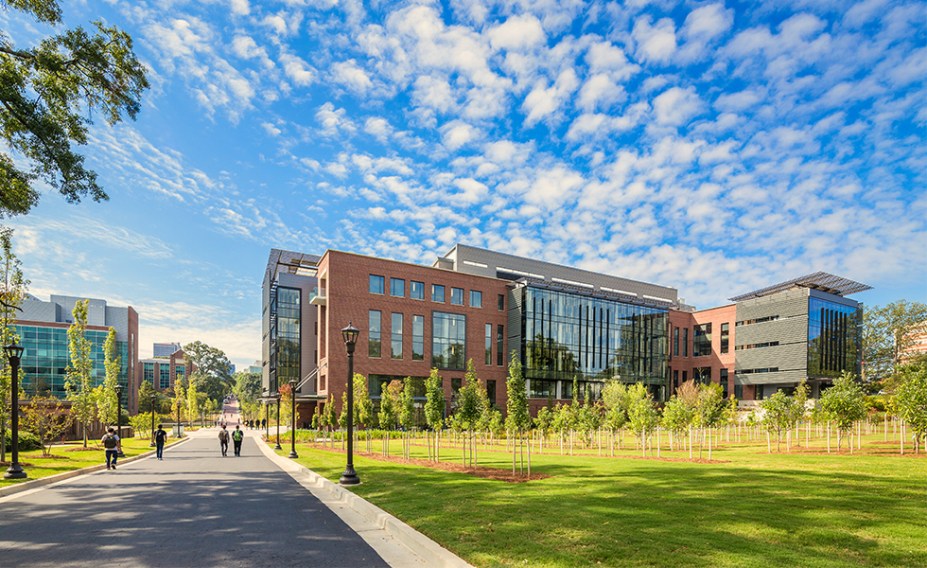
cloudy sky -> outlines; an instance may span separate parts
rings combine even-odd
[[[911,1],[778,0],[752,3],[665,1],[620,3],[541,0],[419,2],[184,0],[102,1],[66,2],[65,25],[76,26],[101,18],[130,32],[153,83],[137,121],[111,128],[97,124],[86,152],[112,200],[71,205],[47,193],[32,214],[15,219],[16,247],[37,296],[59,293],[99,297],[140,311],[142,355],[149,355],[152,342],[202,340],[223,349],[241,366],[260,356],[260,285],[270,247],[317,253],[333,248],[428,264],[458,242],[676,287],[689,303],[709,308],[734,295],[814,271],[828,271],[875,286],[856,298],[872,305],[906,298],[927,302],[927,85],[927,3]],[[22,47],[50,31],[0,9],[0,25]]]

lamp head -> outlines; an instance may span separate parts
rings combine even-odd
[[[349,321],[349,325],[341,330],[342,336],[345,344],[349,353],[353,353],[360,330],[353,326],[353,324]]]
[[[18,364],[21,358],[25,348],[15,343],[13,343],[4,347],[4,351],[7,358],[11,364]]]

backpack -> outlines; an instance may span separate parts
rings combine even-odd
[[[240,430],[236,430],[232,432],[232,437],[234,441],[242,441],[243,439],[243,432]]]
[[[116,437],[108,433],[103,439],[103,444],[106,449],[115,449],[117,446],[117,442]]]

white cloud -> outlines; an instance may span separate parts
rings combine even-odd
[[[318,108],[316,114],[316,118],[320,124],[323,134],[330,136],[337,134],[339,132],[353,132],[356,128],[352,121],[348,118],[346,109],[340,108],[336,108],[332,102],[327,102]]]
[[[231,0],[231,11],[233,15],[240,16],[245,16],[250,14],[250,8],[248,0]]]
[[[354,92],[363,95],[372,87],[372,81],[365,71],[359,67],[354,59],[333,64],[332,69],[333,80],[338,83],[344,85]]]
[[[384,142],[387,140],[393,131],[394,130],[387,119],[380,117],[370,117],[365,120],[364,131],[378,139],[379,141]]]
[[[518,50],[535,48],[546,43],[546,36],[540,21],[532,15],[524,14],[511,17],[503,23],[489,30],[487,34],[494,49]]]
[[[305,87],[309,86],[314,82],[315,74],[310,66],[298,56],[288,53],[282,53],[279,58],[285,73],[287,77],[291,79],[295,85]]]
[[[668,18],[664,18],[651,25],[652,18],[648,16],[641,16],[635,21],[632,36],[636,43],[636,48],[635,52],[638,59],[642,61],[657,63],[665,63],[669,61],[675,52],[677,47],[675,31],[675,26],[672,20]]]
[[[452,121],[441,128],[442,138],[442,143],[450,150],[454,151],[479,139],[481,135],[480,131],[471,125],[461,121]]]
[[[562,106],[573,92],[577,89],[579,82],[574,70],[570,68],[563,71],[558,77],[554,85],[549,86],[544,82],[539,82],[524,100],[522,107],[527,113],[525,120],[526,125],[530,126],[552,114]]]
[[[692,86],[685,89],[678,87],[672,87],[656,97],[653,102],[654,113],[656,122],[661,125],[672,126],[680,126],[701,112],[703,104],[696,91]]]

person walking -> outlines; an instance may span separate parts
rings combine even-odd
[[[241,449],[242,443],[244,437],[244,433],[237,424],[235,429],[232,433],[232,437],[234,444],[234,455],[240,457],[241,453]]]
[[[163,430],[162,424],[159,424],[156,433],[155,431],[156,454],[158,460],[163,460],[163,451],[166,440],[167,434],[165,430]]]
[[[225,425],[223,424],[220,431],[218,436],[220,443],[220,447],[222,456],[227,456],[228,445],[229,441],[229,434],[227,430]]]
[[[109,427],[106,434],[101,439],[101,443],[104,445],[107,470],[116,469],[117,462],[120,443],[120,438],[115,432],[115,428]]]

